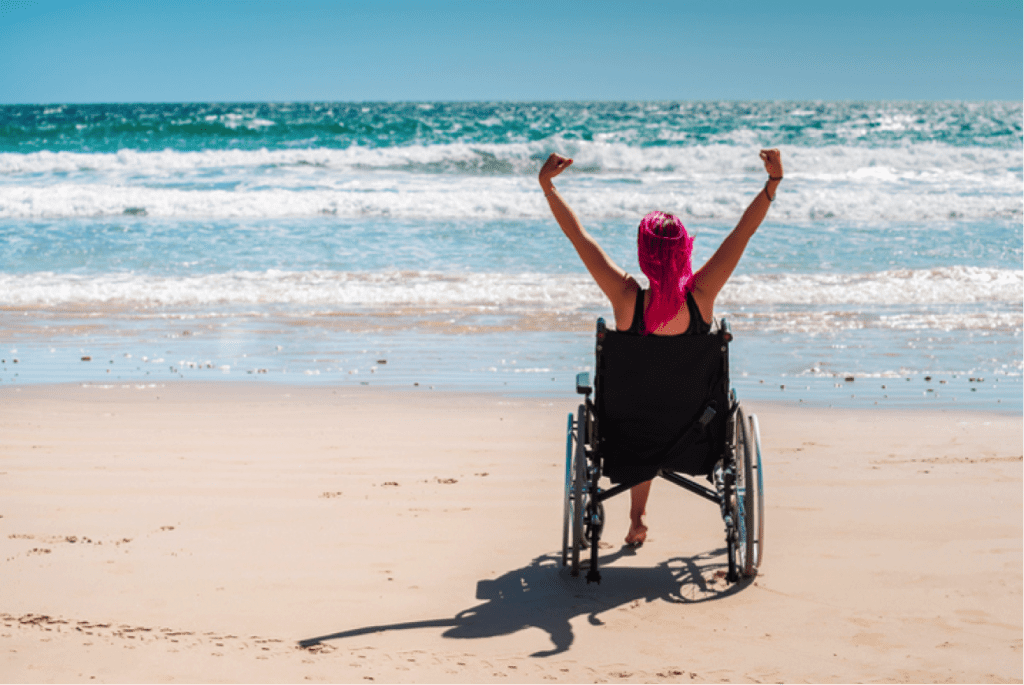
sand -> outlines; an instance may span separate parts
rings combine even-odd
[[[722,523],[715,505],[656,481],[649,508],[650,539],[635,554],[620,546],[627,527],[627,497],[608,502],[602,584],[590,586],[559,568],[565,422],[576,401],[445,394],[425,389],[289,387],[270,384],[186,383],[154,387],[31,386],[0,389],[0,680],[7,682],[547,682],[834,682],[1022,682],[1022,419],[1006,414],[837,410],[745,403],[760,419],[764,441],[767,497],[765,560],[759,577],[734,586],[723,582]]]

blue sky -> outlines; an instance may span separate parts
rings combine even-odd
[[[694,0],[687,2],[520,0],[428,1],[106,0],[0,0],[0,103],[218,101],[589,100],[1022,100],[1023,13],[1020,1],[832,2]]]

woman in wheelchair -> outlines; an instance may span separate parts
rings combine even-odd
[[[703,266],[694,273],[691,266],[692,240],[677,216],[655,210],[642,218],[638,231],[638,253],[640,268],[649,279],[650,287],[644,290],[633,276],[627,273],[608,256],[592,236],[583,228],[575,214],[553,186],[553,179],[569,167],[574,160],[552,153],[539,172],[539,181],[554,217],[613,308],[616,331],[638,335],[671,336],[707,334],[710,330],[716,298],[734,270],[749,241],[765,217],[783,175],[781,156],[777,148],[759,151],[769,178],[741,217],[737,225]],[[652,481],[648,480],[631,488],[630,528],[624,541],[631,546],[639,546],[647,537],[647,528],[642,521]]]

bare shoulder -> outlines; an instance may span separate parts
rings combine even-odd
[[[694,300],[697,305],[703,319],[705,323],[711,323],[714,313],[714,305],[717,293],[711,294],[705,289],[696,284],[692,293]]]
[[[631,274],[625,273],[623,280],[623,287],[627,294],[635,298],[636,292],[642,288],[639,283]]]
[[[627,273],[623,278],[621,293],[612,304],[615,317],[616,330],[628,330],[631,325],[634,314],[636,298],[637,292],[641,289],[639,284],[633,276]]]

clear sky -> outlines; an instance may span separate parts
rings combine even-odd
[[[174,102],[182,101],[693,100],[1022,100],[1024,13],[1020,0],[891,1],[777,0],[577,1],[561,0],[276,0],[0,0],[0,103]]]

